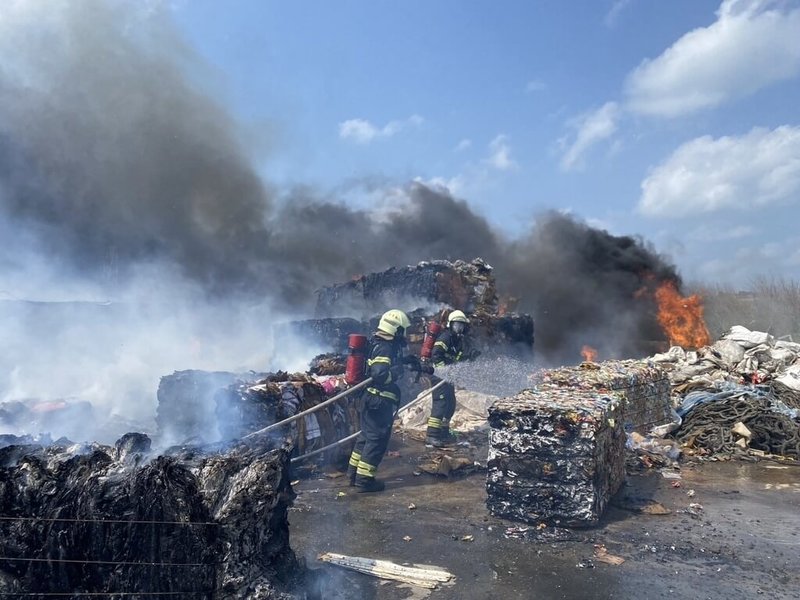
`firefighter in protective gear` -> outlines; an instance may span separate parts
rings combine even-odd
[[[469,321],[463,311],[455,310],[448,315],[447,327],[439,336],[433,347],[432,358],[435,368],[455,363],[470,358],[474,358],[480,353],[475,350],[468,351],[466,347],[466,332]],[[455,389],[452,383],[446,382],[435,392],[432,402],[431,412],[427,425],[426,444],[441,447],[451,444],[456,440],[450,429],[450,421],[455,411],[456,404]],[[438,384],[441,379],[437,377],[432,377],[432,385]]]
[[[400,403],[400,390],[396,382],[402,377],[404,371],[402,351],[406,345],[405,332],[410,325],[410,320],[404,312],[394,309],[384,313],[370,342],[370,351],[367,363],[367,374],[372,380],[362,397],[360,415],[361,431],[350,457],[348,472],[351,485],[357,486],[360,492],[383,491],[384,483],[375,478],[376,471],[387,449],[391,434],[393,420]]]

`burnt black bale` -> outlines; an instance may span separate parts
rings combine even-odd
[[[211,372],[196,370],[184,370],[162,377],[159,383],[157,394],[158,403],[156,419],[160,436],[168,440],[181,441],[190,440],[210,442],[220,439],[217,424],[215,395],[217,391],[240,379],[237,374],[226,372]]]
[[[360,334],[364,335],[368,333],[366,325],[360,321],[352,318],[320,318],[298,321],[294,321],[276,326],[273,333],[276,340],[299,338],[302,341],[310,342],[317,345],[321,348],[332,352],[341,353],[347,352],[348,344],[348,338],[350,334]]]
[[[67,447],[8,447],[0,451],[0,514],[7,518],[0,521],[0,593],[9,598],[21,593],[69,594],[140,594],[165,593],[177,597],[216,599],[253,598],[263,600],[292,597],[284,592],[302,572],[289,543],[287,509],[294,497],[288,480],[288,448],[239,446],[225,453],[209,454],[197,450],[174,456],[145,456],[150,440],[139,434],[128,434],[114,448],[98,445],[79,455]]]

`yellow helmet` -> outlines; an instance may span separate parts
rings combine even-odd
[[[461,322],[465,324],[470,323],[464,312],[460,310],[455,310],[450,313],[448,317],[448,326],[452,325],[452,323],[457,322]]]
[[[384,313],[381,318],[377,327],[378,330],[388,335],[395,336],[400,328],[407,330],[411,323],[408,317],[403,311],[397,309],[393,309]]]

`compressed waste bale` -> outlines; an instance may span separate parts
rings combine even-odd
[[[565,387],[615,392],[623,401],[623,417],[626,432],[647,433],[654,427],[671,422],[671,385],[667,374],[654,363],[644,360],[623,360],[594,363],[583,363],[579,366],[542,370],[537,377],[538,382]]]
[[[345,374],[346,370],[346,362],[347,356],[339,353],[324,353],[313,358],[309,366],[309,372],[314,375],[322,376],[339,375]]]
[[[215,397],[217,405],[216,412],[222,439],[237,439],[320,404],[328,398],[325,388],[312,377],[299,373],[291,374],[280,372],[256,382],[238,382],[219,390]],[[293,441],[296,453],[301,455],[344,438],[358,430],[358,412],[355,406],[354,394],[291,423],[275,434],[287,437]],[[330,451],[327,459],[335,461],[342,458],[349,452],[348,447],[342,446]],[[322,455],[320,461],[327,458]]]
[[[602,394],[594,390],[541,384],[537,389],[526,390],[515,396],[499,400],[489,408],[490,442],[487,481],[487,506],[493,515],[535,523],[545,522],[570,526],[587,526],[597,523],[612,495],[618,490],[624,479],[624,455],[625,437],[622,421],[622,399],[618,393]]]
[[[441,260],[421,262],[414,266],[394,267],[382,272],[367,274],[351,281],[326,287],[318,290],[316,312],[318,317],[349,315],[365,318],[401,305],[416,308],[439,304],[445,304],[469,312],[483,312],[491,314],[496,313],[498,301],[492,267],[479,258],[469,262],[460,261],[452,262]]]
[[[252,598],[262,600],[288,598],[287,587],[303,571],[289,545],[288,508],[294,497],[288,478],[289,448],[274,445],[267,439],[258,441],[259,446],[237,446],[224,453],[204,452],[202,448],[187,449],[170,456],[149,456],[149,439],[141,434],[127,434],[113,447],[97,445],[51,446],[10,446],[0,450],[0,530],[0,595],[31,594],[106,595],[125,594],[131,597],[158,595],[212,599]]]
[[[239,378],[236,374],[227,372],[210,372],[198,370],[182,370],[161,378],[157,392],[158,405],[156,419],[160,435],[169,440],[182,441],[192,439],[208,442],[219,440],[217,425],[215,395],[218,390],[231,384]]]
[[[509,306],[499,302],[492,267],[479,258],[469,262],[436,260],[365,275],[351,281],[326,287],[317,291],[316,318],[280,325],[275,332],[276,338],[294,335],[326,352],[347,354],[348,334],[354,333],[369,335],[375,331],[381,315],[388,309],[400,308],[408,314],[412,324],[405,332],[410,352],[418,354],[424,338],[427,322],[440,321],[450,309],[464,310],[470,316],[471,328],[470,337],[476,349],[496,355],[530,358],[534,342],[534,321],[529,315],[506,312]]]
[[[317,318],[290,322],[277,325],[274,330],[274,336],[276,340],[283,340],[299,338],[301,343],[312,343],[336,353],[346,353],[349,334],[366,334],[366,324],[359,320],[351,318],[337,318]]]

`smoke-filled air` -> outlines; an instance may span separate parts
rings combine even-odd
[[[273,324],[312,313],[317,288],[370,271],[432,259],[484,259],[494,267],[502,297],[535,318],[537,359],[560,361],[578,344],[590,344],[610,356],[642,355],[642,343],[659,337],[650,290],[654,282],[681,280],[673,267],[642,239],[614,236],[586,225],[577,215],[549,212],[537,215],[528,234],[513,240],[491,224],[491,219],[443,188],[398,181],[384,189],[386,203],[371,211],[359,210],[310,187],[283,190],[267,181],[255,166],[269,160],[250,144],[224,102],[224,83],[177,34],[167,12],[157,2],[49,1],[5,1],[0,8],[0,229],[4,250],[0,258],[0,402],[39,398],[52,401],[68,398],[90,401],[108,423],[147,422],[153,418],[158,378],[177,369],[241,370],[302,369],[318,350],[298,340],[275,345],[270,337]],[[281,153],[268,139],[256,147]]]

